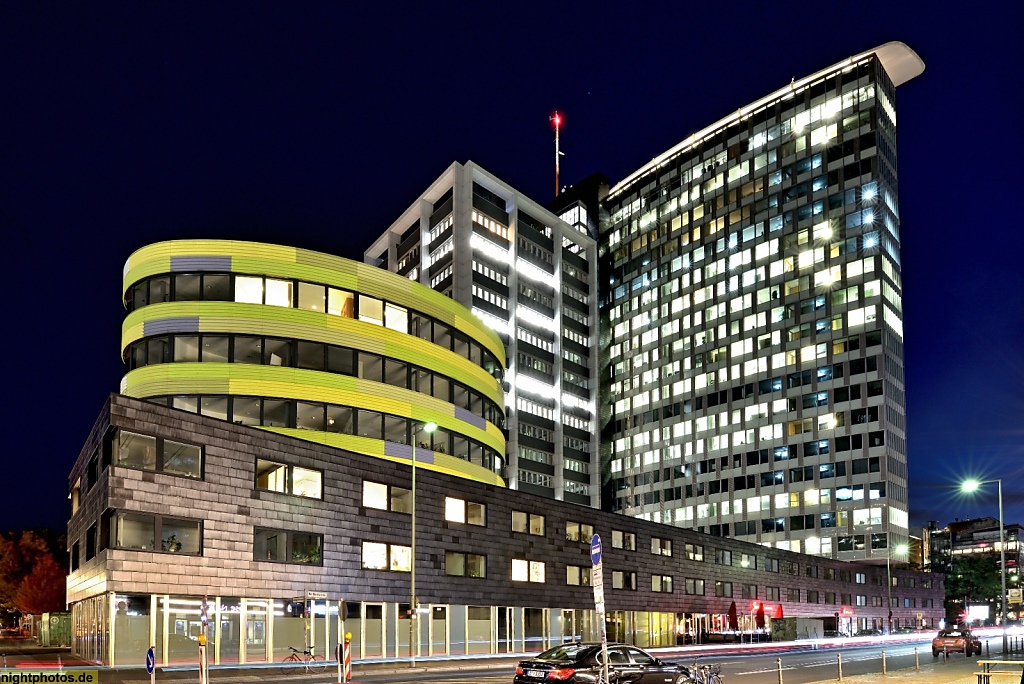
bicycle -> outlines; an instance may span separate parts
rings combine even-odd
[[[695,661],[693,666],[690,670],[690,678],[689,680],[691,684],[724,684],[724,679],[721,674],[721,666],[718,664],[713,665],[699,664]]]
[[[292,674],[296,672],[296,663],[302,663],[306,672],[319,673],[326,671],[327,664],[323,656],[312,653],[310,649],[301,650],[288,646],[292,653],[284,658],[280,669],[282,674]]]

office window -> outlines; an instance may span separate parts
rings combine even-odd
[[[656,537],[652,537],[651,542],[651,553],[656,555],[671,556],[672,554],[672,547],[671,540]]]
[[[757,559],[756,555],[743,553],[740,556],[740,566],[744,568],[753,569],[757,569]]]
[[[451,576],[464,576],[474,578],[486,578],[486,556],[482,555],[452,551],[445,551],[445,574]]]
[[[745,599],[757,599],[757,584],[741,584],[741,597]]]
[[[685,578],[685,593],[689,595],[705,595],[705,579],[689,578]]]
[[[591,586],[592,573],[592,569],[588,567],[577,566],[573,565],[567,565],[566,584],[576,586]]]
[[[613,570],[612,575],[612,588],[617,589],[630,590],[634,591],[637,589],[636,572],[622,571]]]
[[[310,498],[322,499],[322,472],[262,459],[258,459],[256,465],[256,489],[283,493]]]
[[[672,577],[667,575],[652,575],[652,592],[661,593],[672,593]]]
[[[612,530],[612,548],[615,548],[634,551],[636,550],[636,538],[634,533],[617,530]]]
[[[117,548],[156,551],[193,555],[202,555],[202,522],[197,520],[188,520],[155,515],[148,515],[123,511],[113,511],[104,516],[107,527],[105,535],[111,547]],[[87,559],[90,557],[87,549]]]
[[[566,522],[566,539],[569,541],[576,541],[589,544],[593,537],[593,525],[574,522]]]
[[[769,587],[771,586],[765,588],[765,592],[766,600],[771,601],[780,601],[780,587]]]
[[[858,572],[859,573],[855,573],[855,582],[858,584],[866,584],[866,574]]]
[[[520,559],[513,559],[511,566],[511,577],[512,581],[528,582],[533,583],[545,583],[545,562],[541,561]]]
[[[733,589],[732,582],[720,581],[715,581],[715,597],[732,597],[733,593]]]
[[[486,526],[486,505],[477,503],[453,497],[445,497],[445,520],[451,522],[475,525],[480,526]]]
[[[715,549],[715,560],[716,564],[723,565],[732,565],[732,555],[731,551],[727,550],[719,549]]]
[[[778,573],[780,570],[780,564],[778,559],[766,558],[766,571]]]
[[[282,530],[276,530],[255,528],[254,533],[254,560],[317,565],[322,565],[322,535]]]
[[[400,572],[411,572],[411,550],[409,546],[363,541],[362,546],[362,565],[363,569],[386,570]]]
[[[787,588],[787,601],[792,602],[800,602],[800,588]]]
[[[687,559],[692,561],[703,562],[704,558],[704,547],[701,545],[686,543],[684,547]]]
[[[815,604],[819,603],[819,591],[815,590],[807,590],[806,598],[806,602]]]
[[[411,491],[407,489],[364,480],[363,485],[363,498],[362,503],[364,507],[382,510],[390,510],[396,512],[411,513]]]
[[[526,533],[537,536],[545,536],[545,517],[542,515],[513,510],[512,513],[512,531],[517,532]]]

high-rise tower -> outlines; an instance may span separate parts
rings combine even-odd
[[[506,479],[510,487],[550,497],[596,507],[600,506],[600,467],[598,458],[596,417],[597,383],[596,333],[597,325],[597,261],[595,240],[586,234],[586,221],[574,227],[475,164],[452,164],[364,253],[366,261],[421,282],[469,308],[498,333],[507,347],[508,369],[505,374],[507,454]]]
[[[603,452],[610,477],[611,507],[623,513],[822,556],[881,560],[905,557],[908,528],[895,88],[924,71],[921,59],[903,43],[888,43],[794,82],[699,131],[612,187],[604,203],[610,215],[601,232],[602,283],[607,293],[602,302]]]

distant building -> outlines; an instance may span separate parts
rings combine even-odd
[[[986,517],[970,520],[956,520],[939,529],[937,521],[930,521],[925,531],[932,570],[947,573],[951,572],[953,559],[959,555],[982,553],[1000,554],[1000,545],[999,522],[997,518]],[[1008,571],[1020,568],[1022,559],[1022,525],[1018,523],[1010,523],[1005,525],[1003,532],[1007,567]]]
[[[571,225],[472,162],[452,164],[365,252],[366,261],[431,287],[472,310],[499,335],[506,345],[508,368],[505,374],[507,458],[505,476],[511,488],[594,507],[600,507],[601,469],[598,457],[597,394],[597,245],[590,235],[596,226],[583,209],[576,209]]]
[[[612,186],[603,203],[610,217],[601,226],[602,281],[611,291],[602,301],[602,407],[608,410],[601,437],[613,498],[604,505],[624,514],[830,558],[873,561],[906,560],[908,522],[900,237],[896,151],[896,88],[924,71],[922,60],[903,43],[888,43],[796,80],[699,131]]]

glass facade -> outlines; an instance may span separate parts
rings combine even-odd
[[[610,506],[621,513],[805,553],[845,559],[886,557],[888,547],[905,542],[908,534],[899,220],[896,176],[895,89],[878,58],[871,55],[795,84],[705,131],[611,190],[605,202],[610,218],[602,227],[603,344],[607,353],[602,403],[611,407],[604,446],[611,484]]]

